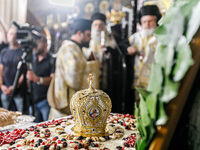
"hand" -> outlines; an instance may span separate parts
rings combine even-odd
[[[50,76],[52,79],[54,77],[54,73],[51,73]]]
[[[11,95],[13,90],[13,86],[9,86],[8,89],[8,95]]]
[[[39,80],[39,78],[33,71],[29,70],[27,72],[27,79],[34,82],[38,82]]]
[[[1,85],[1,89],[4,94],[8,95],[9,91],[7,86],[3,85]]]
[[[105,46],[101,45],[100,50],[103,52],[101,53],[105,53]]]
[[[134,55],[137,51],[137,49],[135,47],[131,46],[127,48],[127,51],[129,55]]]

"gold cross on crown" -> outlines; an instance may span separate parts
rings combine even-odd
[[[93,89],[92,84],[93,79],[94,81],[94,76],[91,74],[90,73],[88,79],[89,85],[90,87],[88,88]]]

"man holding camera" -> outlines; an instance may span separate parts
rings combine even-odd
[[[3,108],[8,109],[9,109],[10,100],[11,94],[13,90],[13,84],[17,70],[17,67],[18,63],[20,60],[23,53],[21,47],[16,40],[16,29],[15,27],[11,27],[8,32],[7,37],[9,45],[9,47],[5,48],[1,51],[0,58],[0,87],[2,92],[1,95],[1,100]],[[22,112],[23,108],[23,99],[21,95],[20,96],[20,92],[19,87],[18,90],[15,91],[14,96],[14,101],[16,105],[17,110]],[[21,85],[23,78],[23,76],[21,76],[18,83],[18,87]]]
[[[50,107],[47,100],[47,94],[48,88],[55,70],[54,60],[47,51],[47,40],[45,36],[42,36],[40,40],[39,41],[37,49],[36,48],[35,53],[33,56],[33,70],[31,70],[27,71],[27,79],[31,81],[33,81],[33,96],[35,108],[36,118],[36,122],[40,122],[48,120],[49,110],[50,112]]]

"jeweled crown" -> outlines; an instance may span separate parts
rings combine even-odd
[[[108,95],[104,92],[101,90],[94,89],[92,86],[93,77],[90,73],[88,80],[90,84],[89,88],[81,91],[76,92],[73,96],[71,100],[70,106],[71,112],[73,115],[75,124],[73,128],[74,133],[78,136],[90,137],[94,136],[101,137],[99,136],[103,136],[107,133],[105,131],[107,118],[111,111],[112,104],[110,99]]]

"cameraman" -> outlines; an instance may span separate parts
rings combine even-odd
[[[47,100],[47,91],[52,77],[55,69],[54,61],[47,51],[47,40],[45,36],[42,36],[40,40],[39,41],[37,49],[35,50],[35,54],[33,54],[33,70],[31,70],[27,71],[27,79],[31,81],[33,81],[33,89],[34,101],[36,117],[36,122],[40,122],[48,120],[49,110],[50,112],[50,107]]]
[[[15,27],[11,27],[8,32],[7,36],[9,45],[9,47],[3,49],[0,54],[0,87],[2,92],[1,95],[1,100],[3,108],[8,109],[9,109],[10,100],[10,96],[13,90],[13,84],[17,70],[17,66],[23,53],[21,47],[16,40],[16,29]],[[14,98],[15,105],[16,103],[17,110],[22,112],[23,106],[23,99],[20,94],[19,91],[20,91],[18,87],[18,89],[15,93]],[[23,76],[21,76],[18,83],[18,85],[19,87],[22,82],[23,78]]]

